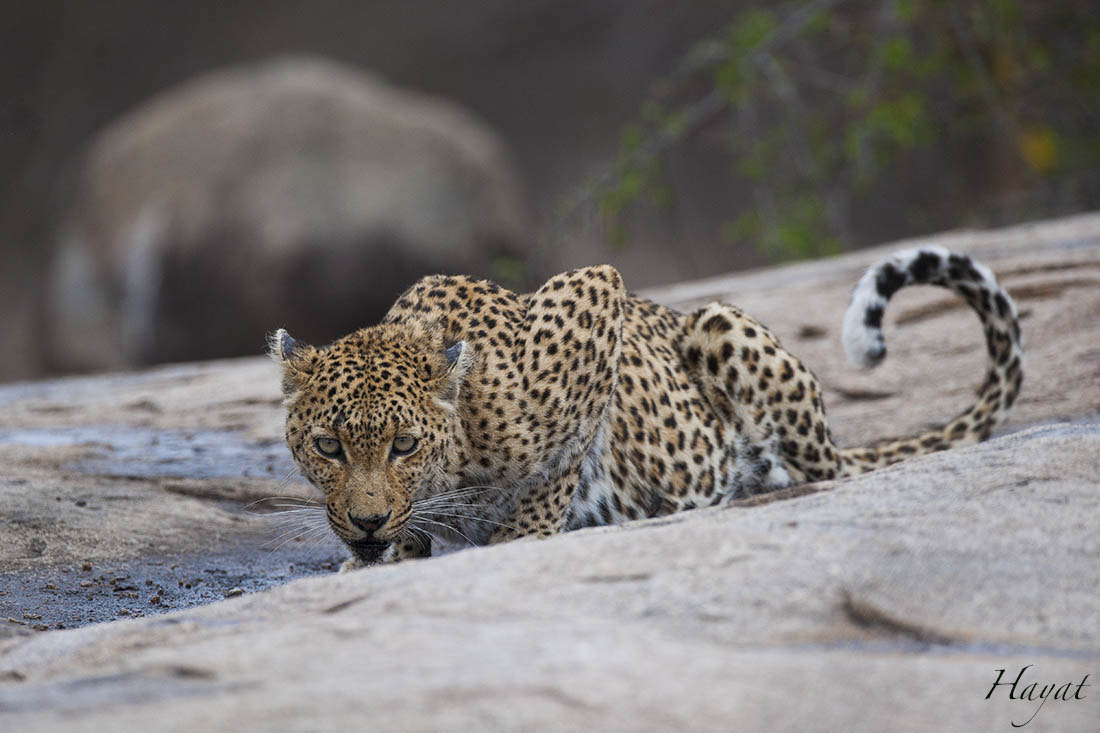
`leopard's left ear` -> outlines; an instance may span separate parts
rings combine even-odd
[[[432,319],[414,318],[399,324],[401,339],[421,353],[420,368],[421,376],[433,390],[440,402],[450,409],[454,409],[465,378],[475,360],[473,350],[466,340],[448,340],[448,322],[443,319]]]
[[[441,384],[439,399],[453,409],[456,405],[464,379],[473,363],[473,352],[465,340],[460,340],[447,347],[444,351],[446,367],[440,378]]]
[[[283,377],[282,384],[284,395],[289,396],[300,390],[307,379],[311,376],[316,363],[317,351],[314,347],[303,343],[291,337],[285,329],[279,329],[274,333],[268,336],[268,355],[282,367]]]

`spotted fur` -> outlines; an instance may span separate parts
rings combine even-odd
[[[886,304],[898,289],[913,284],[927,284],[947,288],[962,296],[981,319],[985,337],[988,357],[987,371],[976,402],[945,425],[911,438],[885,441],[872,447],[843,450],[844,475],[866,471],[902,460],[906,457],[985,440],[1004,419],[1017,398],[1023,379],[1023,354],[1016,306],[1011,298],[996,281],[990,269],[966,255],[953,253],[940,246],[926,246],[900,252],[871,267],[857,284],[844,320],[843,341],[848,358],[861,366],[872,367],[884,360],[886,349],[881,326]]]
[[[306,477],[325,493],[328,522],[353,553],[345,569],[376,561],[429,555],[434,538],[481,544],[671,513],[804,482],[851,475],[912,456],[987,437],[1015,400],[1022,376],[1016,309],[986,269],[966,257],[929,247],[897,256],[872,268],[856,288],[846,323],[845,346],[866,362],[882,358],[881,313],[887,299],[902,285],[924,282],[948,286],[966,298],[985,323],[991,363],[977,402],[945,427],[920,436],[857,449],[838,449],[829,433],[819,383],[767,328],[733,306],[714,302],[687,316],[625,293],[619,274],[609,266],[589,267],[555,276],[534,293],[519,295],[485,280],[446,276],[425,277],[402,295],[379,325],[362,329],[322,349],[303,345],[281,330],[272,337],[271,354],[282,366],[287,409],[286,442]],[[338,444],[337,456],[321,452]]]

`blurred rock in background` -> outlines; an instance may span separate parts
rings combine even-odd
[[[498,258],[522,259],[532,240],[520,184],[499,136],[454,103],[393,87],[352,68],[310,58],[291,57],[213,73],[162,93],[96,135],[79,176],[77,193],[51,268],[47,303],[50,364],[61,369],[96,369],[257,353],[266,332],[279,325],[321,344],[377,319],[412,280],[427,272],[489,272]]]
[[[729,0],[681,3],[670,0],[499,0],[305,3],[261,0],[184,4],[120,0],[110,3],[0,1],[5,22],[0,25],[0,337],[0,380],[26,378],[85,365],[114,363],[150,339],[140,331],[161,316],[145,313],[124,337],[121,324],[105,323],[122,296],[103,281],[64,297],[84,304],[94,333],[115,333],[108,344],[70,343],[62,333],[50,338],[50,271],[59,260],[54,246],[76,247],[60,259],[62,270],[89,278],[94,263],[117,278],[122,266],[91,247],[129,247],[156,240],[156,263],[180,272],[199,263],[176,261],[187,253],[235,244],[213,270],[174,280],[172,285],[259,290],[261,271],[242,266],[254,248],[283,246],[251,239],[242,219],[220,218],[217,232],[205,226],[204,241],[184,237],[203,229],[192,222],[168,221],[169,212],[150,207],[126,221],[121,210],[97,215],[112,220],[121,241],[108,245],[102,237],[68,229],[68,221],[86,221],[87,179],[93,142],[162,94],[208,74],[243,68],[287,55],[329,59],[402,89],[450,100],[483,120],[504,141],[523,185],[531,230],[524,242],[526,260],[463,262],[446,253],[406,252],[391,232],[392,246],[365,240],[313,240],[308,247],[386,252],[385,261],[363,261],[358,269],[385,268],[387,292],[396,292],[413,278],[451,263],[473,274],[533,282],[555,270],[600,261],[613,261],[637,288],[743,264],[746,254],[715,244],[712,235],[724,214],[725,191],[695,165],[687,173],[711,198],[687,192],[676,222],[637,236],[628,251],[612,248],[596,230],[546,248],[542,238],[560,198],[614,156],[622,126],[635,117],[654,79],[669,69],[693,42],[720,27],[731,15]],[[190,307],[212,342],[181,354],[181,342],[158,344],[156,353],[187,359],[261,349],[264,332],[280,324],[277,312],[255,327],[219,319],[192,300]],[[317,322],[362,325],[379,315],[376,311],[322,310],[319,261],[290,289],[278,282],[286,299],[318,309]],[[134,182],[114,191],[92,181],[98,206],[137,205]],[[309,221],[322,221],[330,209],[349,211],[349,201],[303,192],[319,209],[309,211]],[[428,216],[422,227],[435,230],[471,195],[451,184],[460,197]],[[228,149],[219,128],[192,131],[191,144],[205,140],[214,151]],[[481,238],[462,252],[486,257],[512,243]],[[469,116],[450,112],[436,126],[455,124],[454,137],[470,138]],[[131,311],[155,290],[161,302],[171,294],[144,282],[145,292],[131,295]],[[280,204],[249,202],[249,223],[262,211],[278,211]],[[51,363],[58,338],[73,358],[66,364]],[[326,174],[314,172],[321,191],[334,192]],[[340,268],[334,277],[362,280],[363,275]],[[155,163],[114,161],[150,172]],[[515,233],[500,212],[497,225]],[[209,165],[214,153],[194,153]],[[711,170],[725,170],[726,162],[717,160]],[[486,196],[498,184],[483,183]],[[99,292],[106,302],[88,303]],[[719,211],[709,222],[699,215]],[[210,202],[226,193],[208,192]],[[233,342],[226,352],[222,333]],[[170,297],[188,300],[186,291]]]

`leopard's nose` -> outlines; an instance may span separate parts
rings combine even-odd
[[[356,527],[371,535],[385,524],[392,514],[392,510],[383,515],[379,514],[364,516],[356,515],[349,510],[347,516],[350,522]]]

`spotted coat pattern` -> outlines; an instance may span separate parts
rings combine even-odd
[[[359,330],[322,349],[302,344],[280,330],[272,337],[271,354],[282,367],[287,410],[286,441],[304,475],[324,492],[328,522],[353,553],[344,569],[376,561],[430,555],[433,537],[476,545],[667,514],[804,482],[852,475],[910,457],[987,437],[1015,400],[1023,374],[1015,306],[986,269],[965,257],[931,247],[898,255],[871,268],[856,288],[844,331],[849,354],[867,363],[882,359],[881,321],[884,304],[900,286],[932,283],[958,291],[982,317],[990,359],[986,378],[975,404],[943,427],[918,436],[855,449],[837,448],[828,429],[819,383],[767,328],[732,305],[713,303],[686,315],[625,293],[619,273],[606,265],[557,274],[534,293],[519,295],[488,281],[458,276],[427,276],[403,294],[380,324]]]

